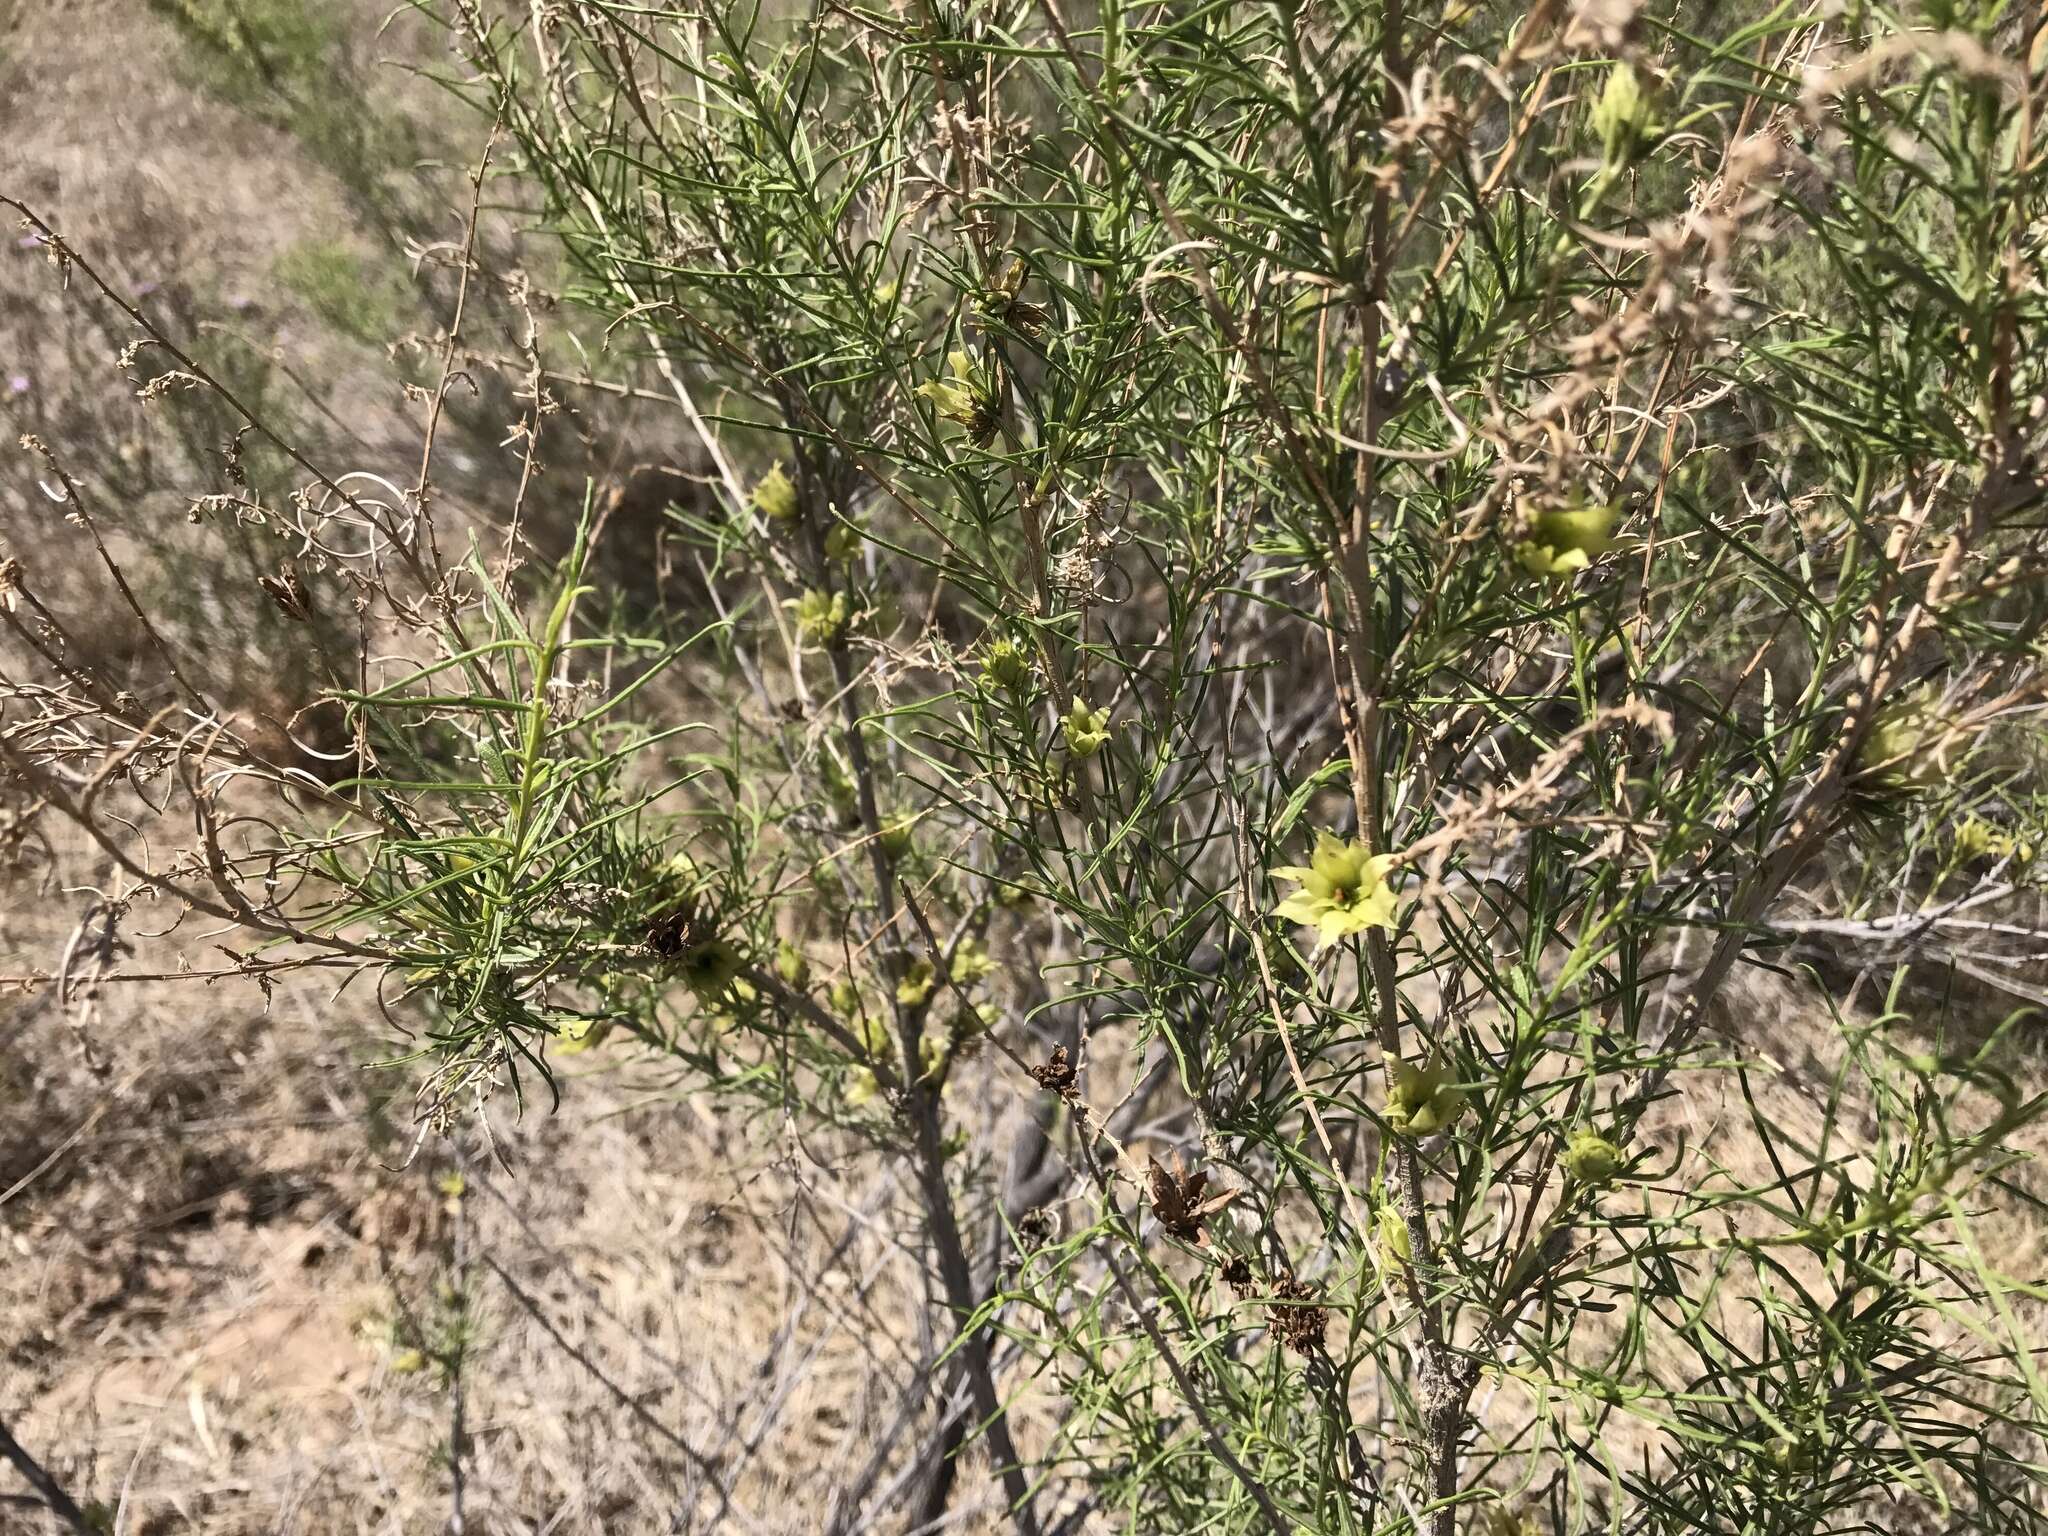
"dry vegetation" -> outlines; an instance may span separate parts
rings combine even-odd
[[[438,1146],[410,1161],[410,1080],[379,1062],[391,1038],[366,995],[300,981],[181,983],[164,973],[222,963],[206,939],[151,942],[147,909],[107,912],[123,882],[98,848],[51,826],[10,842],[0,918],[0,1076],[6,1107],[0,1122],[0,1420],[96,1515],[129,1536],[408,1533],[441,1529],[451,1514],[452,1383],[415,1348],[473,1329],[461,1383],[467,1528],[487,1532],[819,1531],[818,1489],[849,1485],[898,1405],[871,1397],[920,1348],[922,1276],[895,1244],[891,1190],[808,1163],[786,1139],[729,1128],[685,1092],[615,1071],[573,1075],[561,1102],[496,1124],[506,1171],[477,1149],[453,1198],[451,1152]],[[416,450],[417,430],[381,344],[422,326],[447,296],[431,261],[415,276],[403,245],[460,236],[460,168],[391,166],[371,205],[293,131],[293,110],[259,94],[148,0],[19,6],[0,26],[7,190],[50,211],[149,311],[213,348],[306,433],[364,459]],[[84,447],[172,520],[193,460],[226,432],[205,416],[172,430],[121,400],[109,317],[65,298],[11,231],[0,261],[0,372],[27,385],[0,398],[6,428]],[[183,621],[238,632],[240,707],[281,722],[297,704],[289,635],[265,626],[247,555],[194,569],[132,543],[119,553],[152,581],[184,588]],[[422,45],[417,30],[366,4],[342,8],[321,57],[352,59],[366,112],[473,155],[476,126],[390,64]],[[450,491],[497,483],[493,401],[456,400]],[[615,411],[588,467],[622,485],[659,440],[636,443]],[[26,462],[14,457],[0,480],[0,516],[12,550],[41,498]],[[91,578],[87,550],[51,538],[24,552],[56,589]],[[336,329],[364,284],[417,297],[387,306],[381,339]],[[56,1530],[13,1486],[0,1486],[0,1531]],[[620,570],[646,569],[650,520],[617,526]],[[338,269],[339,294],[304,293],[306,275]],[[557,475],[573,508],[582,466],[571,459]],[[108,647],[141,644],[109,615]]]

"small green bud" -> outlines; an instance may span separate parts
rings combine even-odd
[[[807,985],[810,974],[810,967],[807,959],[796,947],[787,941],[778,943],[774,961],[776,973],[783,982],[792,988],[801,989]]]
[[[824,548],[827,558],[834,561],[850,561],[858,556],[866,537],[866,526],[864,520],[848,520],[834,523],[824,537]]]
[[[900,861],[910,854],[914,846],[914,833],[917,817],[913,815],[905,815],[893,819],[883,825],[878,833],[878,842],[883,852],[893,861]]]
[[[1778,1436],[1773,1440],[1767,1454],[1771,1465],[1782,1474],[1797,1475],[1811,1472],[1818,1468],[1822,1458],[1818,1437],[1809,1436]]]
[[[1627,170],[1654,141],[1660,132],[1653,115],[1653,103],[1633,65],[1623,60],[1613,64],[1602,92],[1590,115],[1590,125],[1602,141],[1603,168],[1611,173]]]

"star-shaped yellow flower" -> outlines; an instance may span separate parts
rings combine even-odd
[[[1274,909],[1274,916],[1317,929],[1319,947],[1373,927],[1392,929],[1395,925],[1396,897],[1386,878],[1394,862],[1392,856],[1371,854],[1362,841],[1345,841],[1321,832],[1309,867],[1279,867],[1271,871],[1275,877],[1299,883],[1300,889]]]

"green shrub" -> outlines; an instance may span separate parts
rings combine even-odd
[[[1413,16],[1391,3],[757,9],[589,2],[513,26],[466,2],[440,10],[574,268],[572,292],[698,442],[716,506],[685,515],[706,605],[658,634],[588,624],[583,556],[525,586],[406,496],[327,484],[323,514],[380,534],[374,557],[337,554],[414,649],[370,645],[338,690],[368,757],[275,858],[311,878],[284,902],[204,857],[166,888],[325,962],[387,972],[428,1019],[424,1132],[593,1048],[643,1053],[843,1154],[902,1160],[955,1340],[930,1366],[967,1400],[935,1445],[984,1435],[1018,1530],[1045,1531],[1088,1503],[1146,1532],[2039,1530],[2043,1419],[2032,1307],[2044,1281],[1995,1236],[2035,1187],[2021,1161],[2042,1109],[2004,1009],[2038,995],[2043,420],[2048,96],[2017,10],[1955,3],[1929,32],[1875,7],[1460,6]],[[1057,1403],[1049,1441],[1020,1448],[1004,1403],[1028,1377]],[[1861,944],[1891,979],[1845,1005],[1816,966]],[[1781,1060],[1792,1009],[1815,1019],[1810,1061]],[[957,1458],[943,1458],[915,1513],[944,1513]]]

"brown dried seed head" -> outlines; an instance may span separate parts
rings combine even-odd
[[[1315,1288],[1289,1275],[1274,1285],[1275,1302],[1270,1308],[1273,1327],[1287,1347],[1304,1354],[1323,1347],[1328,1320],[1327,1308],[1319,1304],[1319,1294]]]
[[[1071,1096],[1076,1091],[1077,1077],[1064,1046],[1055,1046],[1046,1062],[1029,1070],[1041,1087],[1064,1098]]]

